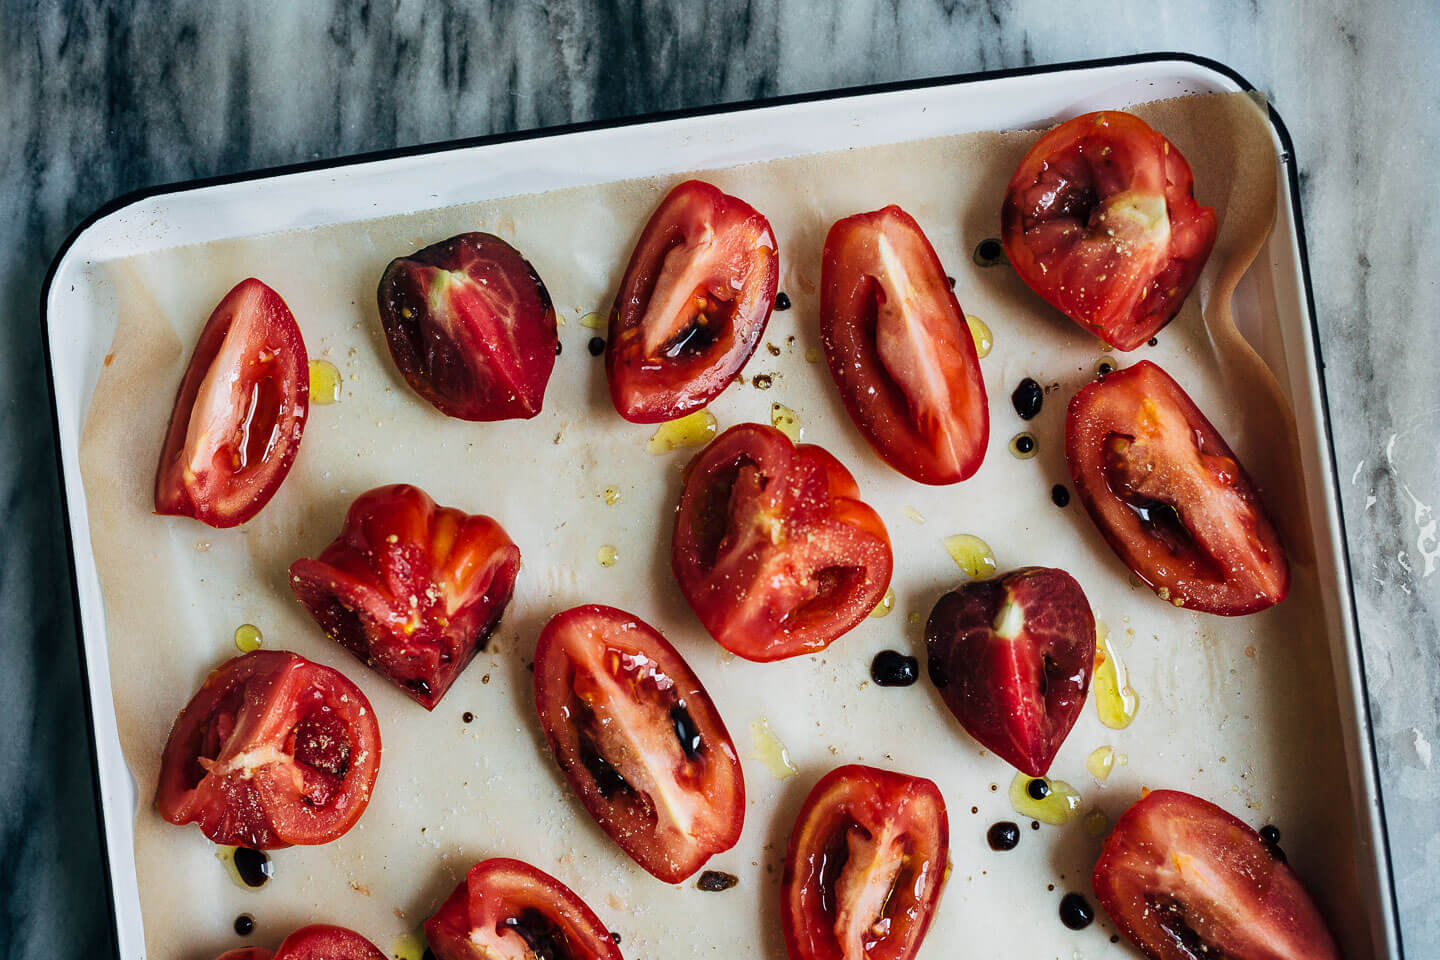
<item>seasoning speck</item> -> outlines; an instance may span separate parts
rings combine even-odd
[[[709,892],[718,892],[728,890],[738,885],[738,879],[735,875],[719,871],[707,870],[701,874],[696,886],[701,890]]]
[[[752,385],[757,389],[764,390],[771,388],[773,381],[773,375],[769,374],[757,374],[752,379]]]

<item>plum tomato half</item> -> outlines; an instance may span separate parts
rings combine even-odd
[[[1047,132],[1025,155],[1009,184],[1002,208],[1002,237],[1007,257],[1023,281],[1042,298],[1115,349],[1129,351],[1145,343],[1176,315],[1208,259],[1218,230],[1215,211],[1196,202],[1191,168],[1175,146],[1137,117],[1117,110],[1079,116]]]
[[[985,457],[989,434],[987,399],[974,340],[941,262],[918,223],[897,205],[853,216],[835,222],[826,237],[822,262],[820,312],[822,343],[829,368],[852,420],[883,459],[910,479],[929,484],[951,484],[971,477]]]
[[[390,680],[426,709],[433,709],[476,653],[484,647],[510,600],[520,564],[520,551],[494,519],[438,505],[418,487],[400,484],[377,488],[359,496],[349,509],[341,534],[316,558],[301,558],[290,566],[290,586],[326,634]]]
[[[531,264],[511,244],[492,234],[471,232],[442,241],[390,262],[378,286],[379,314],[393,360],[413,390],[447,416],[475,422],[533,418],[541,412],[544,393],[554,365],[558,343],[555,311],[548,290]]]
[[[1252,483],[1228,445],[1181,387],[1156,364],[1145,361],[1109,374],[1081,389],[1070,403],[1066,426],[1066,456],[1075,490],[1104,538],[1131,570],[1168,602],[1203,612],[1222,615],[1244,615],[1268,608],[1284,598],[1289,589],[1289,567],[1284,549]]]
[[[748,204],[703,181],[691,180],[678,185],[664,198],[644,228],[622,278],[610,316],[605,363],[614,407],[629,422],[648,423],[671,420],[703,407],[728,386],[758,346],[778,291],[778,247],[768,220]]]
[[[180,384],[155,475],[154,504],[156,514],[192,517],[216,528],[232,527],[250,519],[267,504],[288,474],[300,444],[309,404],[308,356],[299,327],[281,296],[256,278],[242,280],[217,305],[202,331]]]
[[[678,883],[693,874],[714,854],[731,848],[741,835],[745,796],[741,767],[731,737],[705,688],[675,648],[643,620],[611,606],[589,605],[570,609],[553,617],[540,634],[534,661],[534,687],[541,726],[563,772],[596,822],[643,868],[666,883]]]
[[[262,849],[327,843],[352,828],[368,804],[379,769],[381,751],[380,733],[374,712],[362,691],[339,672],[289,652],[262,650],[231,659],[211,673],[177,718],[163,752],[156,805],[162,817],[175,824],[194,823],[214,843]]]
[[[686,466],[672,543],[672,568],[684,596],[710,634],[726,649],[749,660],[768,661],[815,653],[864,620],[882,600],[891,580],[893,558],[889,537],[877,513],[860,500],[854,477],[830,454],[816,445],[796,445],[777,428],[752,423],[733,426],[701,451]]]
[[[833,770],[818,782],[806,799],[790,836],[782,883],[781,915],[789,960],[908,960],[916,954],[934,915],[948,867],[948,817],[940,789],[930,780],[859,765],[848,765]]]

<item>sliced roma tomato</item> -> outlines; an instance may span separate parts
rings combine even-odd
[[[432,710],[478,650],[484,647],[509,602],[520,564],[520,551],[494,519],[438,505],[418,487],[393,484],[363,493],[350,507],[339,537],[315,559],[303,558],[290,565],[291,589],[329,636],[393,682],[420,704]]]
[[[794,445],[779,429],[757,424],[739,424],[721,435],[687,464],[672,544],[672,568],[683,594],[707,630],[723,647],[749,660],[768,661],[817,652],[865,619],[883,598],[892,574],[893,558],[887,531],[877,514],[861,501],[854,478],[836,459],[817,445]]]
[[[514,248],[497,236],[479,232],[459,235],[390,262],[378,288],[379,313],[393,360],[411,387],[444,414],[464,420],[483,421],[532,418],[541,412],[544,393],[555,361],[558,342],[555,313],[548,290],[530,263]]]
[[[720,716],[702,684],[677,651],[658,632],[635,616],[609,606],[591,605],[567,609],[550,620],[540,635],[534,661],[535,694],[541,724],[563,773],[600,826],[643,868],[666,883],[678,883],[693,874],[714,854],[731,848],[739,838],[744,816],[744,785],[737,753]]]
[[[851,418],[879,454],[898,471],[919,482],[944,485],[966,479],[978,469],[985,455],[989,432],[987,399],[974,341],[938,256],[914,218],[895,205],[842,219],[832,226],[824,243],[820,309],[822,342],[829,366]]]
[[[561,882],[521,860],[497,858],[476,863],[437,912],[424,923],[429,948],[442,960],[621,960],[621,955],[607,929],[585,903]]]
[[[1216,212],[1195,202],[1191,168],[1174,145],[1139,118],[1118,110],[1081,115],[1049,131],[1025,155],[1009,184],[1002,209],[1002,236],[1008,260],[1027,285],[1052,305],[1116,349],[1129,351],[1146,342],[1178,312],[1211,252],[1217,232]]]
[[[1118,929],[1152,960],[1193,960],[1203,957],[1237,960],[1338,960],[1340,955],[1320,913],[1295,873],[1272,853],[1257,832],[1212,803],[1183,792],[1160,790],[1148,793],[1122,816],[1105,843],[1091,881],[1097,898]]]
[[[297,323],[280,295],[253,277],[235,286],[215,309],[203,329],[179,387],[156,474],[154,503],[157,514],[189,516],[220,529],[248,521],[268,503],[288,473],[299,447],[308,408],[309,378],[307,352]]]
[[[616,411],[631,422],[648,423],[673,419],[703,407],[728,386],[755,350],[769,318],[778,288],[778,248],[768,220],[751,206],[705,182],[692,180],[673,188],[647,222],[624,273],[610,317],[605,366]]]
[[[275,953],[274,960],[386,960],[385,955],[370,941],[362,935],[343,927],[324,924],[311,924],[297,929],[287,936]]]
[[[262,849],[326,843],[350,830],[367,805],[380,767],[381,745],[378,724],[366,696],[341,673],[289,652],[260,650],[234,658],[213,671],[178,716],[163,751],[156,806],[163,817],[174,824],[195,823],[214,843]]]
[[[1079,584],[1064,570],[1029,566],[993,579],[966,583],[939,599],[926,625],[929,675],[948,707],[974,739],[1031,777],[1043,777],[1083,708],[1095,660],[1096,626],[1089,602]]]
[[[1284,598],[1290,585],[1286,554],[1252,484],[1230,448],[1180,386],[1153,362],[1142,361],[1083,387],[1070,403],[1066,427],[1066,455],[1075,489],[1105,539],[1136,575],[1175,605],[1219,615],[1242,615],[1268,608]]]
[[[789,960],[907,960],[916,954],[933,917],[948,867],[948,817],[940,790],[929,780],[859,765],[846,765],[830,772],[810,791],[791,834],[783,876],[781,913]]]

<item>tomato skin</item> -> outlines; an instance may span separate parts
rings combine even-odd
[[[647,222],[623,275],[610,316],[606,353],[606,370],[614,407],[628,422],[653,423],[677,418],[705,406],[727,387],[754,352],[768,322],[778,288],[778,247],[768,220],[748,204],[703,181],[689,180],[670,190]]]
[[[290,587],[327,635],[396,684],[415,701],[432,710],[495,629],[511,597],[520,564],[520,551],[494,519],[439,505],[413,485],[397,484],[371,490],[354,500],[338,538],[315,559],[302,558],[290,565]]]
[[[339,672],[286,651],[259,650],[231,659],[212,672],[176,719],[162,756],[156,805],[163,818],[175,824],[195,823],[213,843],[265,849],[326,843],[348,832],[367,806],[379,770],[381,744],[376,715],[362,692]]]
[[[325,924],[312,924],[297,929],[285,938],[274,956],[274,960],[386,960],[386,956],[370,940],[347,928]]]
[[[985,457],[989,434],[988,402],[974,341],[941,262],[918,223],[900,207],[892,205],[878,211],[854,215],[836,222],[826,237],[822,262],[820,310],[822,341],[828,365],[852,420],[881,457],[897,470],[917,482],[938,485],[959,482],[973,475]]]
[[[672,569],[683,594],[707,630],[723,647],[748,660],[769,661],[818,652],[864,620],[884,597],[894,566],[888,533],[878,515],[861,500],[853,477],[836,459],[817,445],[795,445],[775,427],[751,423],[733,426],[696,455],[687,466],[672,541]]]
[[[270,500],[288,474],[299,448],[308,410],[309,388],[308,357],[299,327],[281,296],[256,278],[242,280],[216,306],[201,333],[180,384],[158,464],[154,492],[156,514],[192,517],[216,528],[229,528],[253,518]]]
[[[790,836],[782,883],[781,915],[789,960],[908,960],[916,954],[934,915],[948,867],[948,818],[941,792],[932,781],[852,763],[829,772],[809,793]]]
[[[590,604],[558,613],[541,631],[534,662],[535,697],[542,727],[563,773],[598,824],[642,867],[665,883],[679,883],[694,873],[714,854],[732,848],[740,837],[745,807],[743,775],[734,744],[708,693],[680,654],[655,630],[637,617],[612,607]]]
[[[261,947],[251,946],[230,950],[218,956],[215,960],[272,960],[275,954],[271,950]]]
[[[1221,956],[1240,960],[1339,960],[1340,953],[1313,901],[1291,868],[1278,860],[1255,831],[1219,807],[1191,794],[1159,789],[1148,793],[1127,810],[1106,840],[1092,878],[1096,898],[1119,930],[1151,960],[1192,960],[1197,956]]]
[[[1181,387],[1155,363],[1143,361],[1084,386],[1070,402],[1066,427],[1066,456],[1075,490],[1102,535],[1131,570],[1170,603],[1203,612],[1228,616],[1249,614],[1275,605],[1289,593],[1289,567],[1285,551],[1256,491],[1234,453]]]
[[[1009,184],[1002,209],[1002,237],[1008,260],[1028,286],[1053,306],[1117,350],[1130,351],[1147,342],[1178,312],[1212,250],[1217,230],[1216,212],[1195,202],[1191,168],[1173,144],[1134,115],[1118,111],[1103,111],[1079,116],[1049,131],[1025,155]]]

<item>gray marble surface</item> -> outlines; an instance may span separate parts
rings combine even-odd
[[[112,951],[98,849],[38,320],[39,291],[46,265],[67,233],[101,202],[140,186],[445,138],[870,82],[1156,50],[1186,50],[1226,62],[1270,94],[1295,136],[1344,498],[1407,954],[1440,957],[1440,760],[1432,766],[1432,745],[1440,740],[1440,545],[1433,508],[1440,499],[1440,262],[1440,181],[1432,166],[1440,144],[1440,7],[1430,0],[1355,3],[1344,0],[1159,0],[1148,4],[927,0],[665,2],[381,3],[301,2],[51,3],[1,0],[0,214],[11,239],[0,251],[0,448],[0,494],[6,535],[0,542],[0,925],[0,951],[10,957],[98,956]]]

